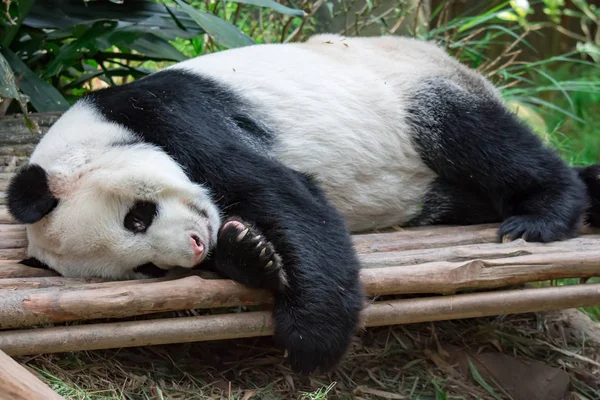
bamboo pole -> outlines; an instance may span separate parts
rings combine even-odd
[[[64,398],[57,394],[25,368],[0,350],[0,400],[60,400]]]
[[[268,304],[271,300],[270,296],[264,291],[255,290],[229,280],[207,280],[194,275],[180,279],[149,283],[141,281],[128,281],[119,286],[121,282],[96,284],[101,286],[84,285],[76,287],[24,290],[0,290],[0,329],[20,327],[51,323],[102,318],[114,318],[147,314],[158,312],[200,308],[212,308],[245,305]]]
[[[18,264],[18,262],[14,260],[0,260],[0,283],[5,279],[18,278],[52,277],[56,277],[59,275],[57,273],[51,270],[30,267],[22,264]]]
[[[182,310],[194,308],[208,308],[247,305],[269,304],[272,298],[266,292],[255,290],[225,279],[207,280],[193,275],[179,279],[167,279],[152,281],[127,281],[81,285],[66,285],[44,289],[18,290],[0,290],[0,329],[17,328],[41,324],[101,318],[119,318],[161,312]],[[498,288],[520,283],[554,279],[600,276],[600,254],[600,250],[560,253],[536,254],[488,260],[472,260],[464,262],[434,262],[422,264],[366,269],[361,270],[361,279],[368,295],[452,293],[466,289]]]
[[[129,347],[263,336],[273,335],[273,327],[270,312],[249,312],[234,314],[95,324],[0,332],[0,349],[13,356],[86,350]],[[490,316],[555,310],[596,305],[600,303],[600,284],[581,285],[470,294],[371,303],[364,311],[366,326],[370,327]]]
[[[64,278],[59,276],[45,277],[36,277],[32,278],[10,278],[0,279],[0,290],[11,290],[9,291],[28,289],[37,289],[57,287],[75,287],[103,282],[103,280],[98,278]]]
[[[0,206],[0,224],[16,224],[17,222],[10,215],[6,206]]]
[[[534,254],[543,255],[553,253],[574,253],[575,258],[579,252],[600,250],[600,235],[588,235],[566,241],[561,241],[549,243],[529,243],[521,239],[506,243],[487,243],[435,248],[417,249],[373,253],[365,252],[359,255],[362,268],[380,268],[390,266],[415,265],[438,261],[461,262],[479,259],[491,259],[508,258]]]
[[[25,248],[11,248],[7,249],[0,249],[0,260],[21,260],[26,258],[27,256],[27,249]]]

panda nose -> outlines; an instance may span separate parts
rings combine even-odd
[[[203,243],[200,239],[198,235],[192,233],[191,235],[190,233],[190,242],[193,251],[196,256],[199,256],[204,253],[205,247]]]

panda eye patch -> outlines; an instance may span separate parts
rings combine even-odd
[[[124,219],[124,227],[128,230],[135,233],[144,233],[151,225],[157,213],[157,207],[156,203],[148,201],[137,201],[129,211]]]

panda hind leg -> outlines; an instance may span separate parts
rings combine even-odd
[[[424,82],[414,93],[408,109],[408,117],[414,132],[413,139],[422,159],[438,176],[441,181],[457,190],[462,187],[465,196],[472,194],[487,204],[490,215],[496,214],[501,225],[499,231],[499,240],[514,240],[520,238],[534,242],[548,242],[570,238],[576,235],[587,201],[584,184],[574,171],[550,148],[494,96],[481,91],[470,91],[445,78],[433,78]],[[471,218],[479,211],[476,206],[471,212]]]

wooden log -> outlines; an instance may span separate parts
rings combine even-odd
[[[523,283],[568,278],[600,276],[600,249],[577,252],[535,254],[497,259],[478,259],[460,262],[434,262],[417,265],[371,269],[362,269],[361,278],[368,293],[372,295],[399,294],[448,294],[469,289],[485,289],[500,288]]]
[[[99,283],[106,283],[102,279],[96,278],[66,278],[58,276],[38,277],[37,276],[33,278],[10,278],[0,279],[0,290],[11,290],[9,291],[28,289],[38,289],[56,287],[76,287],[84,285],[89,285]],[[140,280],[141,283],[144,280]]]
[[[0,400],[57,400],[64,399],[52,390],[28,370],[23,366],[18,363],[2,351],[0,351]]]
[[[569,241],[546,244],[529,243],[519,240],[505,244],[494,244],[468,245],[448,248],[365,254],[358,255],[364,269],[406,267],[401,270],[388,270],[372,272],[362,271],[363,281],[368,280],[367,286],[372,288],[372,294],[380,294],[401,291],[406,288],[417,293],[438,293],[447,294],[470,288],[492,288],[539,280],[595,276],[600,275],[600,267],[596,267],[595,254],[599,241],[595,236],[587,236]],[[39,269],[35,269],[11,262],[0,263],[0,282],[0,289],[7,288],[17,289],[44,288],[55,286],[66,287],[76,287],[88,281],[67,278],[42,280],[38,282],[36,276],[51,276],[55,274]],[[386,274],[387,285],[384,281],[382,274]],[[129,281],[114,284],[128,285]],[[10,282],[5,278],[13,278]],[[537,257],[523,257],[528,255]]]
[[[497,242],[497,225],[477,225],[475,226],[462,226],[456,227],[440,226],[424,228],[413,228],[400,231],[372,234],[353,235],[353,239],[354,245],[359,253],[365,253],[386,252],[404,250],[435,248],[471,244]]]
[[[45,277],[55,277],[59,275],[55,272],[50,270],[38,268],[29,267],[18,263],[14,260],[9,260],[7,261],[0,261],[0,283],[3,279],[12,278],[22,278]]]
[[[598,249],[600,244],[600,235],[589,235],[569,240],[549,243],[529,243],[521,239],[508,243],[490,243],[456,246],[426,249],[416,249],[385,252],[366,253],[359,254],[362,268],[380,268],[390,266],[415,265],[438,261],[461,262],[478,259],[490,259],[507,258],[533,254],[566,253],[575,253],[583,251],[592,251]]]
[[[86,350],[129,347],[251,337],[272,335],[273,329],[270,312],[249,312],[232,314],[95,324],[0,332],[0,349],[13,356]],[[600,305],[600,284],[580,285],[505,291],[379,302],[370,304],[364,312],[367,327],[481,317],[497,315],[547,311],[568,308]]]
[[[29,157],[14,155],[0,155],[0,173],[14,173],[18,168],[26,163]]]
[[[0,206],[0,224],[17,224],[18,222],[13,219],[11,215],[10,215],[6,206]]]
[[[271,302],[271,296],[262,291],[254,290],[228,280],[208,280],[193,276],[180,279],[161,280],[140,285],[135,281],[114,282],[80,286],[70,285],[56,288],[29,290],[0,290],[0,329],[32,326],[40,324],[101,318],[120,318],[152,313],[187,309],[266,304]],[[472,260],[464,262],[434,262],[424,264],[361,270],[361,279],[368,295],[452,293],[466,289],[499,288],[521,283],[562,278],[585,277],[600,275],[600,250],[574,252],[538,254],[487,260]]]
[[[194,275],[182,279],[140,284],[141,281],[127,282],[123,285],[115,286],[115,283],[104,284],[100,287],[87,285],[75,287],[27,290],[0,290],[0,329],[28,326],[50,323],[90,319],[140,315],[158,312],[200,308],[212,308],[245,305],[268,304],[272,299],[267,292],[251,289],[229,280],[207,280]]]
[[[27,256],[27,249],[25,248],[20,248],[16,249],[0,249],[0,260],[22,260],[26,258]]]
[[[51,112],[53,113],[34,113],[30,115],[30,118],[36,121],[42,132],[42,135],[35,133],[28,129],[23,120],[23,117],[19,115],[11,115],[0,119],[0,146],[7,146],[17,144],[25,145],[26,144],[36,144],[40,139],[43,134],[55,123],[62,113]]]

